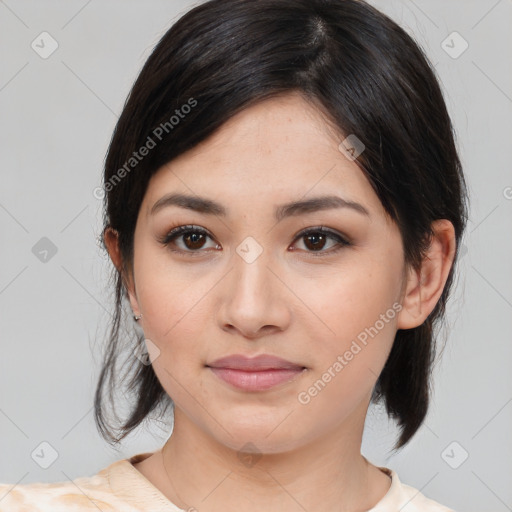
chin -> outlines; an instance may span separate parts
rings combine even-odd
[[[299,447],[300,443],[297,434],[284,427],[282,431],[277,432],[281,427],[275,428],[279,423],[274,421],[262,424],[254,425],[241,425],[235,422],[222,422],[226,430],[222,429],[216,429],[214,436],[219,443],[237,452],[251,453],[256,454],[275,454],[287,452]]]

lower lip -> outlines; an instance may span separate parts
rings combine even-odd
[[[291,369],[273,369],[258,371],[247,371],[223,368],[217,368],[209,367],[216,376],[237,388],[249,391],[264,391],[280,384],[292,380],[302,373],[306,369],[289,370]]]

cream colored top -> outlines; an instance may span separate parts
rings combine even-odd
[[[68,482],[19,484],[18,485],[0,484],[0,512],[134,512],[138,511],[157,512],[184,512],[171,502],[148,480],[132,465],[152,455],[154,452],[147,452],[117,461],[90,477],[80,477]],[[391,487],[383,498],[369,512],[454,512],[453,510],[427,498],[417,490],[401,483],[395,471],[380,467],[391,479]]]

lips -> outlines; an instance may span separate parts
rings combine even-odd
[[[241,355],[233,355],[218,359],[206,366],[218,377],[229,384],[239,389],[247,391],[263,391],[271,388],[277,385],[294,379],[308,368],[278,357],[265,354],[251,358]]]
[[[264,354],[251,358],[241,355],[233,355],[218,359],[206,366],[214,368],[223,368],[228,369],[248,371],[279,370],[302,370],[304,367],[278,357]]]

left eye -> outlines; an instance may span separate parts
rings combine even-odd
[[[322,226],[317,228],[312,228],[303,231],[296,236],[295,241],[303,239],[305,240],[304,244],[306,248],[306,252],[323,254],[336,252],[345,246],[351,245],[348,241],[336,232]],[[177,252],[182,252],[195,253],[204,248],[205,240],[208,238],[213,239],[208,232],[201,228],[190,225],[180,226],[170,231],[169,233],[159,240],[165,247],[172,243],[178,246]],[[327,239],[335,242],[328,248],[337,247],[333,250],[325,250],[324,251]],[[214,249],[221,249],[220,244],[214,243]],[[182,247],[174,240],[184,242]],[[176,251],[174,248],[170,250]]]
[[[339,234],[324,227],[319,227],[306,230],[302,232],[297,236],[296,240],[301,239],[307,240],[304,244],[309,249],[307,252],[331,253],[336,252],[345,246],[351,245],[350,243]],[[331,247],[335,246],[335,250],[324,250],[326,241],[329,239],[335,242]]]

